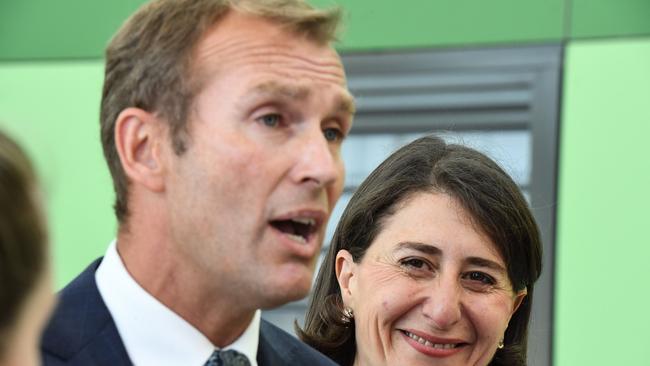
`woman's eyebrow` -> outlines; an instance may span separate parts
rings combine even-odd
[[[432,256],[438,256],[442,255],[442,250],[433,245],[419,242],[406,241],[398,243],[397,248],[398,250],[407,249],[411,249],[419,251]]]
[[[465,262],[470,265],[489,268],[505,274],[506,272],[505,268],[503,266],[496,262],[491,260],[479,257],[469,257],[465,259]]]
[[[397,244],[397,250],[410,249],[419,251],[429,255],[436,256],[442,255],[442,250],[437,247],[433,245],[419,242],[405,241]],[[506,269],[502,265],[492,260],[480,257],[468,257],[464,260],[467,264],[475,266],[488,268],[506,274]]]

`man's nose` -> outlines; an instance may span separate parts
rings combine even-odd
[[[438,278],[432,288],[429,290],[428,297],[423,306],[422,310],[425,318],[428,318],[435,327],[440,330],[448,330],[461,319],[462,314],[461,293],[462,290],[457,282],[450,279]]]
[[[294,180],[299,183],[307,183],[311,182],[320,187],[324,187],[336,182],[338,180],[342,179],[342,172],[339,152],[335,150],[338,147],[333,146],[331,142],[326,139],[320,127],[308,133],[303,141],[300,149],[296,152],[298,155],[298,162],[294,170]]]

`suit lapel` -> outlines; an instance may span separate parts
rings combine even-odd
[[[63,360],[65,365],[91,365],[106,366],[131,365],[128,356],[112,318],[105,305],[97,288],[94,275],[101,259],[91,264],[88,268],[59,293],[59,303],[44,333],[42,340],[42,348],[44,355],[44,364],[48,365],[50,359]]]
[[[111,322],[106,328],[93,337],[89,343],[77,354],[70,360],[70,366],[81,366],[92,365],[101,366],[132,365],[122,343],[114,323]]]
[[[281,350],[283,346],[277,339],[273,339],[272,332],[273,330],[267,325],[265,320],[262,320],[260,330],[260,338],[258,347],[257,360],[259,366],[282,366],[291,365],[289,349]]]

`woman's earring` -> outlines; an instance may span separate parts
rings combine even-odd
[[[499,349],[503,349],[504,347],[504,341],[505,340],[501,339],[498,344],[497,348]]]
[[[354,314],[352,309],[348,307],[347,306],[344,310],[344,316],[346,321],[348,322],[352,322],[354,318]]]

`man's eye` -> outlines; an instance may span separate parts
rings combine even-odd
[[[342,133],[339,129],[333,128],[325,128],[323,132],[324,135],[326,140],[329,141],[334,142],[339,141],[343,138],[343,134]]]
[[[496,282],[493,277],[490,276],[482,272],[470,272],[464,276],[469,280],[471,281],[480,283],[484,285],[494,285]]]
[[[278,114],[267,114],[258,118],[258,120],[266,126],[269,127],[276,127],[280,124],[281,120],[281,116]]]

